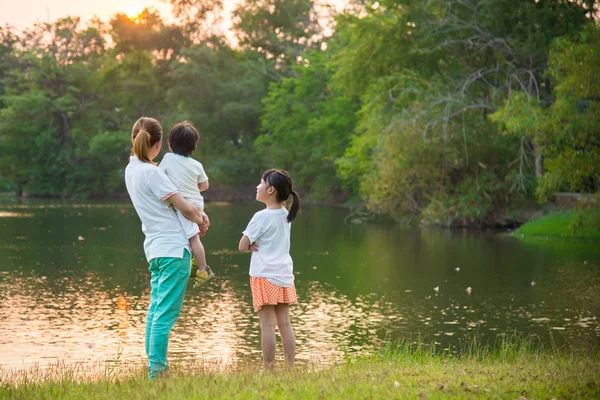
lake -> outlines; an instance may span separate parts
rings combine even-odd
[[[501,334],[517,332],[571,347],[600,342],[600,245],[543,241],[527,244],[502,233],[432,229],[402,229],[390,223],[345,224],[348,209],[306,206],[292,226],[292,248],[299,304],[290,308],[297,339],[298,360],[332,359],[349,352],[372,352],[390,341],[419,339],[455,351],[470,333],[492,342]],[[0,366],[15,367],[42,365],[57,361],[138,360],[144,358],[144,325],[149,296],[149,273],[142,246],[141,224],[131,204],[46,203],[0,204]],[[258,319],[252,308],[248,276],[249,254],[238,254],[237,246],[241,233],[260,204],[249,205],[208,203],[206,210],[213,222],[204,242],[208,261],[218,278],[199,290],[188,287],[182,314],[171,335],[170,352],[174,357],[198,357],[225,361],[246,358],[260,359],[260,339]]]

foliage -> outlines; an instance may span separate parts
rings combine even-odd
[[[177,18],[178,26],[181,26],[184,36],[193,43],[205,43],[223,33],[219,30],[218,26],[222,24],[223,0],[168,0],[172,7],[172,13]]]
[[[550,73],[557,83],[555,90],[556,99],[549,110],[547,144],[545,150],[546,172],[538,188],[538,194],[543,200],[557,191],[592,193],[600,191],[600,85],[596,77],[597,72],[600,68],[600,27],[596,24],[588,24],[580,34],[572,38],[568,37],[558,39],[552,49],[550,60]]]
[[[84,149],[90,137],[86,134],[95,124],[94,118],[83,118],[98,94],[98,70],[103,52],[104,41],[98,30],[93,27],[79,29],[79,19],[64,18],[53,24],[40,24],[25,33],[24,49],[17,55],[20,61],[19,68],[11,70],[9,82],[2,97],[5,107],[0,111],[1,165],[3,175],[8,176],[19,186],[26,184],[35,192],[41,194],[62,194],[76,190],[80,182],[75,173],[76,167],[85,155]]]
[[[254,60],[226,47],[221,47],[218,51],[206,46],[196,46],[184,51],[185,62],[177,65],[173,73],[174,82],[168,93],[169,102],[177,108],[173,122],[180,120],[190,120],[198,127],[201,137],[201,142],[194,156],[204,163],[210,178],[222,183],[253,182],[260,173],[255,158],[253,143],[259,132],[260,101],[266,94],[268,81],[265,75],[261,73]]]
[[[424,79],[416,73],[408,71],[378,82],[366,95],[359,125],[360,136],[355,137],[353,143],[340,163],[340,170],[347,180],[361,173],[360,194],[368,200],[369,207],[375,211],[388,213],[399,218],[409,213],[420,213],[424,222],[446,225],[492,223],[495,212],[505,206],[505,197],[510,191],[510,156],[517,151],[516,144],[507,138],[499,135],[478,113],[465,113],[459,122],[448,121],[440,123],[430,123],[435,116],[445,112],[443,105],[423,110],[423,104],[429,104],[430,96],[435,97],[443,86],[441,82]],[[392,110],[403,110],[399,114]],[[364,154],[365,149],[370,158]]]
[[[285,78],[279,83],[271,85],[268,95],[263,100],[264,108],[261,127],[263,132],[255,142],[256,150],[265,166],[277,166],[289,170],[295,181],[304,193],[309,193],[316,198],[326,198],[340,192],[341,183],[336,174],[335,162],[343,153],[348,144],[349,133],[354,129],[356,104],[352,99],[332,90],[329,83],[331,76],[328,70],[328,57],[326,53],[313,51],[306,56],[306,65],[293,68],[295,77]]]
[[[233,24],[241,47],[250,49],[261,54],[267,60],[274,59],[278,68],[269,70],[269,74],[274,78],[278,79],[281,75],[286,76],[289,72],[289,67],[297,62],[305,52],[316,45],[316,39],[320,31],[317,14],[312,0],[247,0],[239,4],[233,12]]]
[[[0,176],[19,191],[46,196],[103,196],[124,191],[122,173],[129,152],[131,124],[142,115],[158,118],[166,132],[176,121],[189,120],[199,128],[202,141],[194,156],[203,162],[213,183],[236,185],[254,181],[263,168],[275,166],[289,169],[304,192],[312,198],[341,200],[360,197],[370,212],[386,213],[402,220],[407,213],[425,223],[474,226],[495,225],[505,219],[506,210],[536,197],[545,202],[556,191],[598,192],[600,183],[599,92],[596,76],[599,66],[598,1],[530,0],[405,0],[353,1],[325,27],[325,7],[310,0],[251,0],[239,4],[233,13],[233,31],[238,42],[231,46],[220,28],[223,8],[222,0],[169,0],[175,20],[167,23],[156,10],[148,9],[136,16],[116,15],[106,23],[95,19],[83,24],[75,17],[37,25],[19,34],[7,27],[0,30]]]
[[[534,103],[548,104],[549,96],[544,76],[551,40],[583,24],[586,19],[583,7],[558,2],[482,1],[476,4],[467,0],[447,2],[403,2],[399,8],[396,2],[369,4],[358,14],[339,19],[337,29],[341,49],[332,59],[339,68],[334,76],[336,84],[359,96],[363,105],[352,144],[338,165],[346,182],[359,182],[360,193],[371,209],[390,213],[399,217],[407,212],[421,213],[424,220],[446,225],[465,225],[494,224],[509,205],[531,196],[541,171],[541,133],[536,120],[543,120],[544,114]],[[524,99],[536,111],[535,118],[523,108]],[[499,126],[504,126],[506,135],[500,135]],[[509,107],[501,105],[510,99]],[[518,108],[521,115],[511,113]],[[523,116],[534,120],[524,122]],[[500,108],[493,118],[488,117]]]

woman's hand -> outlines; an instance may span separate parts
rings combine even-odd
[[[208,218],[205,213],[201,211],[195,206],[187,201],[180,193],[176,193],[167,199],[174,207],[182,213],[185,218],[196,223],[200,226],[205,226],[204,233],[208,228],[210,222]]]
[[[202,212],[202,216],[203,222],[204,223],[200,224],[199,223],[200,235],[202,238],[206,233],[210,225],[210,221],[208,216],[206,213]]]

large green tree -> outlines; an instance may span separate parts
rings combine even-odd
[[[19,67],[11,71],[2,101],[5,106],[0,112],[1,153],[3,174],[10,176],[19,187],[27,183],[30,191],[40,194],[64,194],[77,191],[81,184],[80,175],[88,140],[98,127],[93,106],[98,94],[99,72],[103,59],[105,44],[100,31],[92,25],[82,29],[77,18],[64,18],[52,24],[39,24],[26,32],[21,39],[17,56],[20,62]]]
[[[359,190],[371,208],[399,215],[410,211],[420,213],[426,220],[447,224],[494,224],[510,205],[533,193],[536,172],[540,176],[541,156],[537,129],[530,134],[505,135],[489,118],[513,92],[520,91],[526,96],[548,105],[551,100],[546,74],[549,45],[554,38],[580,28],[588,19],[585,5],[562,1],[510,1],[486,0],[475,3],[468,0],[426,2],[392,1],[369,3],[357,14],[344,16],[338,20],[336,39],[343,44],[333,58],[336,66],[335,83],[361,98],[362,106],[357,129],[345,157],[339,161],[340,170],[347,182],[358,182]]]
[[[600,28],[597,23],[590,23],[580,33],[557,39],[550,54],[550,73],[555,83],[555,101],[548,110],[547,135],[544,151],[545,161],[545,172],[537,192],[543,200],[558,191],[566,191],[588,193],[600,192],[600,83],[597,76],[600,69]]]
[[[317,45],[321,30],[313,0],[249,0],[240,3],[233,12],[233,26],[241,47],[262,54],[265,60],[273,60],[275,63],[264,63],[264,72],[274,79],[278,79],[282,76],[286,76],[291,72],[290,67],[300,60],[305,52]],[[272,64],[276,68],[269,68]]]
[[[275,166],[288,169],[294,177],[297,185],[316,198],[326,198],[341,194],[341,181],[337,175],[335,163],[341,156],[348,145],[350,134],[355,126],[357,103],[352,98],[335,91],[330,85],[329,56],[324,52],[313,51],[306,56],[306,65],[294,67],[295,77],[285,78],[280,82],[271,84],[267,97],[263,100],[264,108],[262,116],[262,135],[258,137],[255,143],[256,150],[266,165]]]
[[[178,64],[174,71],[172,87],[168,91],[169,102],[177,108],[171,118],[172,123],[185,119],[194,123],[200,131],[201,142],[195,156],[204,162],[214,181],[229,184],[256,180],[260,166],[256,162],[253,145],[254,140],[259,132],[260,101],[265,96],[268,80],[258,67],[255,60],[222,44],[217,50],[204,45],[192,47],[184,53],[185,61]]]

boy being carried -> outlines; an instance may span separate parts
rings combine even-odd
[[[201,193],[209,188],[208,178],[201,163],[191,157],[196,148],[199,141],[199,134],[195,127],[190,122],[184,121],[173,126],[168,137],[168,145],[172,153],[166,153],[158,167],[163,170],[186,200],[196,206],[200,211],[204,211],[204,201]],[[189,240],[194,258],[192,265],[196,264],[198,268],[194,281],[194,288],[201,286],[210,280],[214,278],[214,274],[207,264],[204,247],[199,237],[205,233],[197,224],[186,219],[181,213],[177,213],[178,217]]]

